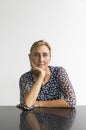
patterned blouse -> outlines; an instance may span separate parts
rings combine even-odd
[[[38,101],[43,100],[41,101],[51,100],[60,99],[64,99],[67,103],[68,101],[69,106],[71,107],[75,107],[76,103],[76,98],[74,90],[67,74],[65,69],[62,67],[57,67],[49,66],[51,72],[51,76],[48,82],[42,87],[41,88],[39,94],[37,98]],[[33,77],[33,73],[31,69],[29,72],[27,72],[20,77],[19,85],[20,89],[20,104],[24,106],[25,106],[24,97],[25,94],[30,91],[31,88],[35,82],[34,78]]]

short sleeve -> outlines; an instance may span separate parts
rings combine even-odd
[[[71,107],[75,107],[76,103],[76,98],[74,90],[72,85],[69,79],[68,75],[66,71],[63,67],[60,67],[58,74],[59,74],[59,80],[60,88],[64,96],[64,99],[67,103],[68,101],[69,106]]]

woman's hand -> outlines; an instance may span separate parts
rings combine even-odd
[[[44,79],[45,75],[45,71],[44,70],[39,68],[40,67],[36,67],[33,63],[32,65],[32,68],[34,72],[34,74],[38,77],[42,76]]]

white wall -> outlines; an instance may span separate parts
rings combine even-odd
[[[19,101],[19,88],[18,84],[20,75],[24,73],[30,69],[28,57],[29,49],[31,45],[34,41],[42,39],[46,40],[51,44],[52,50],[52,58],[51,65],[60,66],[64,66],[67,71],[76,93],[77,99],[77,105],[86,105],[86,102],[82,99],[86,99],[85,88],[86,79],[85,81],[86,64],[85,60],[86,50],[85,52],[86,44],[86,1],[84,0],[0,0],[0,105],[15,105],[20,102]]]

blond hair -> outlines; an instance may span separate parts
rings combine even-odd
[[[32,54],[32,51],[38,47],[44,45],[48,47],[50,55],[51,55],[51,48],[48,42],[47,42],[43,40],[39,40],[39,41],[34,42],[30,49],[30,54]]]

